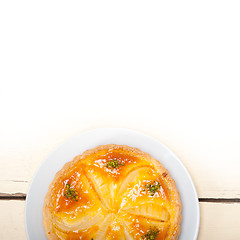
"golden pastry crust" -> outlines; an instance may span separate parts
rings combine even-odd
[[[121,145],[110,144],[106,145],[102,145],[86,151],[81,155],[77,156],[71,161],[65,164],[61,170],[55,175],[54,179],[50,185],[45,200],[43,210],[43,222],[48,240],[63,239],[120,239],[147,239],[152,229],[156,230],[155,240],[163,239],[168,240],[177,240],[180,232],[181,214],[182,205],[180,200],[180,196],[174,181],[170,176],[168,170],[163,167],[161,163],[153,158],[147,153],[143,152],[137,148],[130,147],[126,145]],[[79,200],[69,199],[63,196],[66,192],[66,185],[70,183],[74,186],[79,196]],[[107,164],[112,159],[118,159],[121,163],[115,168],[109,168]],[[155,184],[155,182],[160,184],[151,192],[149,191],[148,184]]]

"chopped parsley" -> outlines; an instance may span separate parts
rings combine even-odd
[[[120,166],[124,166],[124,164],[117,159],[113,159],[109,161],[108,161],[106,165],[106,167],[111,169],[112,171],[114,168],[118,168]]]
[[[64,196],[68,199],[76,201],[78,201],[78,194],[76,190],[71,188],[70,189],[70,184],[66,184],[67,189],[66,190],[64,194]]]
[[[148,190],[151,196],[153,196],[159,189],[161,185],[160,184],[158,181],[154,181],[151,185],[151,183],[145,185],[145,186]]]
[[[151,226],[150,228],[145,235],[142,236],[142,239],[147,240],[155,240],[157,237],[159,233],[159,231],[155,225],[153,228]]]

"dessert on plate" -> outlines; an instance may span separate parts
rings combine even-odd
[[[43,221],[46,233],[48,239],[74,240],[78,239],[87,240],[108,240],[112,239],[121,240],[133,240],[137,239],[146,240],[173,240],[177,239],[180,232],[181,212],[181,203],[179,194],[174,181],[170,176],[168,171],[163,167],[161,163],[153,158],[148,154],[138,149],[124,145],[118,145],[110,144],[108,145],[102,145],[86,151],[81,155],[77,156],[71,161],[65,164],[61,170],[56,174],[54,179],[50,185],[45,200],[43,210]]]

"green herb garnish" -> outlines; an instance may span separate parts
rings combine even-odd
[[[158,181],[154,181],[151,185],[151,183],[145,185],[145,186],[148,190],[150,194],[150,196],[152,196],[158,191],[160,187],[160,183]]]
[[[111,169],[112,170],[115,168],[119,168],[117,167],[125,165],[117,159],[113,159],[109,161],[108,161],[106,165],[106,167]]]
[[[70,189],[70,184],[66,184],[67,189],[66,190],[64,194],[64,196],[68,199],[76,201],[78,201],[78,194],[76,190],[71,188]]]
[[[154,240],[156,239],[158,234],[159,234],[159,229],[158,231],[157,227],[154,226],[153,228],[151,227],[150,226],[150,230],[148,230],[146,234],[141,237],[145,240]]]

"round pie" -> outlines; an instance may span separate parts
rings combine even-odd
[[[146,240],[173,240],[177,239],[180,232],[181,212],[181,203],[179,194],[174,181],[170,176],[168,171],[156,160],[146,153],[138,149],[124,145],[110,145],[102,145],[90,150],[85,151],[82,155],[77,156],[71,161],[65,164],[63,168],[57,173],[49,188],[48,192],[45,198],[43,213],[43,221],[46,233],[48,239],[74,240],[78,239],[89,240],[133,240],[137,239]]]

